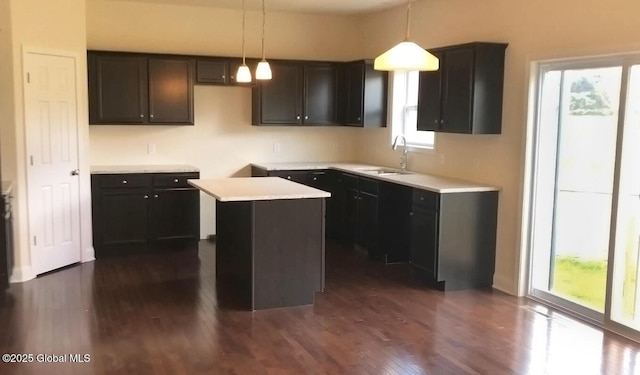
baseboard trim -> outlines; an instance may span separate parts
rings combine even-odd
[[[508,278],[496,275],[494,275],[493,282],[493,288],[508,294],[512,295],[517,296],[517,293],[514,288],[512,280]]]
[[[83,254],[81,262],[83,263],[88,262],[95,261],[95,250],[93,246],[89,246],[91,247],[86,248]]]
[[[26,267],[14,267],[12,274],[10,278],[10,283],[20,283],[28,281],[37,278],[31,266]]]

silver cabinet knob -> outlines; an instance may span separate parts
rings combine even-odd
[[[151,113],[150,118],[154,118],[154,115],[152,114]]]
[[[301,116],[299,115],[295,117],[297,118],[296,119],[300,120]]]
[[[148,195],[144,195],[144,199],[149,199],[149,196]]]
[[[75,169],[71,171],[71,175],[74,176],[78,176],[79,174],[79,170],[77,169]]]
[[[290,180],[291,180],[291,176],[287,176],[287,179]]]
[[[140,118],[144,118],[144,114],[140,114],[139,116]]]
[[[309,118],[308,114],[307,116],[306,114],[304,118],[305,120]]]
[[[154,198],[158,198],[160,196],[158,194],[154,194]]]
[[[127,180],[123,180],[122,183],[123,184],[127,184]]]
[[[361,117],[359,117],[358,116],[357,121],[361,121]]]
[[[174,183],[178,183],[180,181],[178,179],[174,179]]]
[[[435,121],[434,119],[434,124],[438,124],[439,122],[440,121],[436,119]]]

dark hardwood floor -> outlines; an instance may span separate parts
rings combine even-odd
[[[640,345],[582,323],[530,301],[493,291],[438,292],[415,281],[406,265],[386,266],[366,260],[362,255],[332,244],[327,249],[326,292],[317,295],[315,305],[250,312],[221,307],[217,300],[214,270],[214,246],[202,241],[199,249],[156,255],[143,255],[105,259],[64,269],[21,284],[13,284],[0,301],[0,353],[34,354],[33,363],[0,363],[0,374],[288,374],[640,374]],[[67,363],[37,363],[37,354],[66,355]],[[71,354],[89,354],[89,363],[70,363]]]

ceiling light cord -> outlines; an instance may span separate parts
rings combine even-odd
[[[266,61],[265,54],[265,25],[266,21],[265,0],[262,0],[262,61]]]
[[[407,18],[406,26],[405,41],[408,41],[410,37],[410,20],[411,6],[412,0],[409,0],[408,2],[406,20]]]
[[[245,58],[245,17],[246,19],[245,10],[245,0],[242,0],[243,17],[242,18],[242,49],[243,65],[246,65]]]

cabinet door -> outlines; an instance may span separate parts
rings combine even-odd
[[[142,188],[128,189],[115,189],[103,189],[99,204],[100,204],[100,214],[94,224],[99,227],[94,229],[100,233],[100,242],[99,246],[118,245],[141,244],[146,244],[148,239],[148,208],[150,200],[147,189]]]
[[[367,249],[371,257],[379,257],[378,250],[378,196],[366,192],[360,191],[358,199],[358,229],[356,242]]]
[[[157,58],[149,58],[148,64],[149,74],[149,123],[180,124],[188,124],[193,125],[193,69],[194,63],[191,59]]]
[[[147,61],[145,57],[137,56],[90,54],[88,55],[89,63],[89,96],[90,100],[89,109],[90,124],[144,124],[147,120]]]
[[[347,92],[346,107],[346,116],[345,121],[347,125],[363,126],[364,85],[365,65],[361,62],[355,63],[349,64],[346,69],[346,78],[347,84],[346,88]]]
[[[346,244],[351,245],[356,243],[356,233],[358,230],[358,190],[353,188],[347,188],[345,192],[344,223],[344,227],[342,231],[342,236],[343,240]]]
[[[445,62],[446,66],[443,73],[442,111],[441,118],[442,119],[441,130],[446,132],[459,133],[471,133],[473,86],[473,75],[474,51],[470,48],[454,50],[446,52]]]
[[[310,64],[304,66],[304,113],[303,122],[310,124],[334,124],[336,121],[336,70],[334,66],[330,64]]]
[[[440,129],[441,121],[441,83],[442,71],[445,66],[445,58],[441,53],[439,56],[441,69],[437,71],[430,71],[420,72],[419,77],[418,111],[417,124],[418,131],[436,131]]]
[[[152,239],[159,240],[199,239],[199,191],[196,189],[180,188],[182,189],[155,189],[153,193],[152,208],[152,214],[150,217],[151,227],[153,228]]]
[[[228,84],[230,79],[229,70],[229,61],[220,59],[218,60],[208,60],[198,59],[196,63],[196,82],[199,84]]]
[[[411,217],[411,237],[410,260],[413,266],[425,272],[427,277],[435,281],[437,278],[437,260],[438,238],[438,212],[434,210],[427,210],[414,207]]]
[[[298,63],[292,63],[272,62],[271,65],[273,79],[261,82],[259,87],[253,90],[258,90],[258,98],[260,107],[259,120],[259,124],[300,124],[302,121],[301,109],[302,105],[302,65]]]

